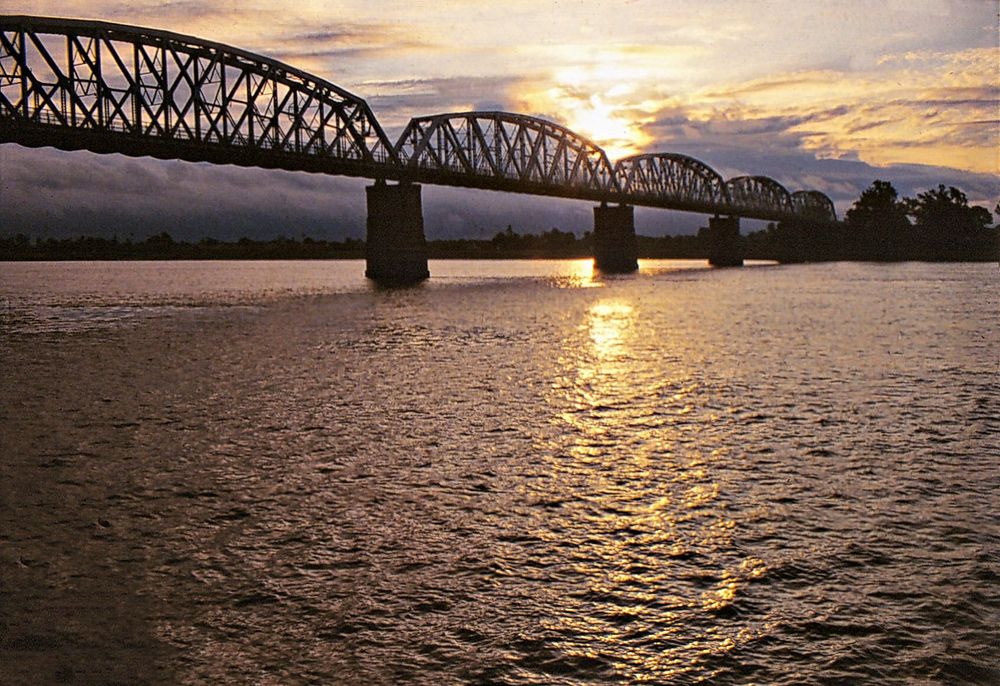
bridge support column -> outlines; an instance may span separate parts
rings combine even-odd
[[[638,270],[636,237],[634,225],[634,207],[627,205],[612,207],[604,203],[594,209],[594,229],[593,233],[595,266],[601,271],[607,273],[629,273]]]
[[[721,267],[736,266],[743,266],[744,252],[739,229],[739,217],[732,216],[728,217],[721,217],[717,216],[709,219],[708,235],[709,245],[709,265]]]
[[[387,185],[384,181],[379,181],[367,188],[366,269],[365,276],[377,282],[392,284],[414,283],[429,278],[428,256],[422,217],[421,186],[414,184]]]

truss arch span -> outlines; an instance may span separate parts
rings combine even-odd
[[[395,164],[394,150],[365,101],[335,84],[275,60],[232,47],[176,33],[103,22],[21,16],[0,16],[0,140],[32,145],[224,163],[318,171],[354,175],[374,174],[378,167]]]
[[[639,201],[713,211],[720,206],[729,205],[728,193],[723,177],[707,164],[692,157],[676,153],[663,152],[638,155],[619,160],[615,167],[615,172],[621,192]]]
[[[772,178],[764,176],[741,176],[729,179],[726,183],[732,213],[740,215],[766,219],[781,219],[793,214],[791,196],[785,187]]]
[[[822,192],[813,190],[801,190],[791,194],[792,211],[798,216],[812,220],[824,222],[833,222],[837,220],[835,207],[831,199]]]
[[[458,185],[573,197],[602,199],[617,190],[614,171],[605,152],[593,142],[563,126],[537,117],[498,111],[471,111],[433,115],[411,119],[394,148],[401,165],[424,178],[439,178],[444,182]]]

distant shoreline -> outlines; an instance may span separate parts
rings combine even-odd
[[[66,262],[213,262],[316,261],[364,261],[365,255],[347,255],[292,257],[216,257],[212,256],[196,257],[173,256],[129,257],[46,257],[21,258],[0,255],[0,263]],[[930,259],[898,259],[894,260],[872,259],[819,260],[813,261],[784,261],[769,257],[746,256],[744,260],[753,261],[774,262],[780,264],[814,264],[839,261],[889,264],[906,262],[972,264],[1000,263],[1000,258],[976,258],[954,259],[950,258]],[[592,255],[569,256],[565,255],[492,255],[488,256],[446,255],[429,254],[429,260],[480,261],[540,261],[593,259]],[[638,260],[679,260],[708,261],[708,256],[667,256],[638,254]]]
[[[140,242],[84,236],[66,239],[31,239],[23,235],[0,238],[0,262],[23,261],[121,261],[230,260],[247,261],[274,260],[357,260],[365,258],[365,242],[355,239],[337,241],[279,238],[263,241],[246,238],[228,242],[208,238],[195,242],[176,241],[165,232]],[[885,252],[864,249],[847,252],[834,249],[830,241],[816,241],[815,247],[803,249],[803,241],[785,240],[772,229],[743,236],[744,258],[750,260],[771,260],[783,263],[843,261],[901,262],[906,261],[945,262],[996,262],[1000,258],[999,239],[966,246],[951,246],[947,249],[917,249],[902,251],[888,259]],[[590,233],[580,237],[553,229],[547,233],[521,235],[510,231],[498,234],[492,239],[429,240],[427,246],[429,259],[479,260],[539,260],[592,258],[594,253]],[[708,237],[703,234],[664,237],[636,236],[638,259],[709,259]]]

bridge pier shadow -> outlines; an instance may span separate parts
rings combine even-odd
[[[423,227],[421,185],[403,183],[391,186],[382,181],[377,181],[374,185],[367,187],[366,262],[366,277],[382,285],[404,285],[416,283],[429,278],[427,246]]]
[[[708,235],[709,243],[709,264],[718,267],[742,266],[744,261],[744,249],[739,229],[740,219],[735,216],[725,217],[717,216],[709,219]]]
[[[631,273],[638,270],[637,251],[637,244],[634,223],[634,208],[629,205],[609,206],[603,202],[600,206],[594,207],[594,229],[593,233],[595,266],[602,273]]]

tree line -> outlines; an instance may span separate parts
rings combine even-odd
[[[317,240],[307,237],[299,240],[283,237],[266,240],[243,238],[233,242],[224,242],[208,237],[196,242],[176,241],[165,231],[139,242],[88,236],[63,239],[40,239],[33,241],[22,233],[10,238],[0,238],[0,259],[14,260],[193,260],[272,259],[355,259],[364,257],[364,242],[349,238],[342,242]]]
[[[0,260],[44,261],[49,260],[220,260],[243,259],[360,259],[365,257],[365,242],[354,238],[341,241],[316,240],[308,237],[299,240],[285,237],[268,240],[240,239],[234,242],[223,242],[208,237],[196,242],[176,241],[167,233],[161,233],[138,242],[89,236],[61,239],[50,238],[33,240],[22,234],[9,238],[0,238]],[[539,234],[519,234],[510,226],[490,239],[448,239],[427,241],[428,257],[440,259],[554,259],[585,258],[593,256],[592,234],[588,232],[581,237],[555,228]],[[636,236],[639,255],[645,258],[705,258],[708,242],[703,236],[683,235],[658,237]]]
[[[780,222],[740,238],[746,258],[791,262],[845,260],[895,261],[899,260],[954,261],[995,261],[1000,259],[1000,230],[991,224],[992,214],[983,207],[969,206],[966,195],[957,188],[941,186],[902,200],[891,183],[877,179],[848,210],[842,222],[823,224]],[[31,239],[21,234],[0,240],[0,260],[223,259],[363,259],[365,242],[349,238],[343,241],[281,238],[266,240],[241,239],[230,243],[208,238],[195,242],[176,241],[166,232],[137,242],[86,236],[68,239]],[[581,236],[554,228],[541,234],[518,234],[510,225],[491,239],[429,240],[428,255],[433,258],[497,259],[514,258],[581,258],[593,255],[592,236],[589,232]],[[640,258],[707,258],[710,238],[705,228],[695,235],[636,238]]]
[[[767,230],[746,236],[746,252],[748,256],[790,262],[842,260],[893,261],[911,260],[930,261],[995,261],[1000,259],[1000,232],[996,226],[991,226],[992,215],[985,207],[969,206],[967,196],[959,189],[942,185],[919,194],[914,198],[901,198],[890,182],[875,180],[845,214],[844,221],[829,225],[811,225],[782,222],[769,225]]]

